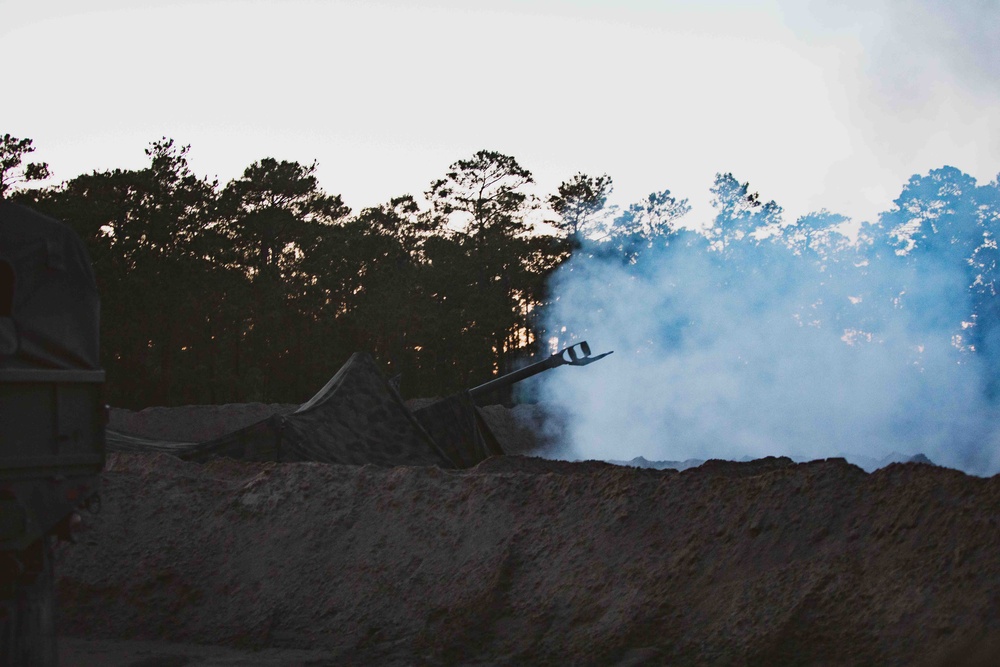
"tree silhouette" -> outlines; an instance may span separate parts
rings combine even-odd
[[[216,394],[204,388],[217,379],[201,377],[201,368],[209,366],[218,353],[209,336],[200,335],[218,317],[216,307],[227,301],[217,290],[225,281],[222,269],[207,258],[218,255],[223,242],[210,228],[215,202],[215,184],[192,175],[187,164],[188,149],[166,139],[152,143],[146,152],[151,164],[141,170],[116,170],[82,175],[56,188],[24,195],[27,202],[69,224],[88,244],[102,300],[102,360],[109,376],[108,397],[117,405],[146,405],[169,404],[182,398],[209,402]]]
[[[780,225],[782,209],[772,200],[762,204],[759,193],[749,191],[749,183],[741,183],[730,173],[716,174],[715,182],[710,190],[713,196],[712,204],[716,211],[716,215],[709,233],[719,251],[726,255],[736,251],[736,244],[744,241],[750,243],[754,242],[754,234],[768,227]]]
[[[346,295],[328,290],[337,278],[318,281],[319,272],[353,270],[340,260],[342,254],[334,241],[343,235],[342,225],[350,211],[338,195],[327,195],[319,186],[315,174],[316,166],[265,158],[248,165],[241,177],[227,184],[219,196],[219,229],[228,242],[223,263],[237,268],[245,274],[246,288],[240,292],[246,300],[233,326],[241,333],[234,343],[234,365],[254,400],[273,400],[279,396],[295,396],[305,376],[320,383],[328,369],[316,364],[315,345],[327,350],[330,342],[318,338],[321,330],[329,334],[330,321]],[[340,349],[333,359],[343,361],[347,355]]]
[[[461,347],[456,350],[459,360],[451,363],[460,368],[458,382],[463,384],[509,370],[515,356],[521,355],[534,341],[533,333],[527,326],[530,313],[542,299],[536,278],[539,264],[531,262],[538,247],[530,239],[526,215],[536,204],[524,188],[533,182],[532,174],[512,157],[493,151],[481,150],[471,157],[452,164],[445,178],[434,182],[426,194],[442,228],[455,231],[427,246],[428,261],[442,270],[431,277],[431,290],[451,331],[458,331]]]
[[[51,177],[47,163],[30,163],[24,164],[24,158],[35,150],[32,139],[18,139],[8,133],[0,137],[0,200],[5,199],[19,183],[41,180]]]
[[[621,258],[628,263],[635,263],[643,251],[655,247],[664,247],[670,244],[671,237],[677,232],[676,221],[688,213],[691,209],[687,199],[679,200],[672,196],[669,189],[652,193],[642,200],[632,204],[619,216],[613,222],[609,231],[608,239]]]
[[[613,187],[611,178],[606,175],[594,177],[579,172],[570,179],[561,183],[556,192],[548,197],[547,202],[559,219],[549,221],[554,227],[567,234],[571,247],[576,248],[581,245],[584,237],[592,235],[605,233],[605,208],[608,196],[612,193]]]

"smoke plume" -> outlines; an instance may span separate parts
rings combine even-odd
[[[970,286],[969,261],[948,255],[955,242],[921,256],[906,253],[905,225],[891,227],[895,218],[911,215],[902,195],[895,216],[885,214],[876,241],[869,235],[855,245],[828,229],[812,238],[802,236],[823,213],[769,238],[747,238],[726,248],[698,233],[682,232],[647,248],[629,262],[599,246],[581,249],[551,280],[554,301],[547,318],[556,345],[588,339],[595,353],[613,349],[616,354],[584,369],[564,369],[545,375],[541,397],[568,413],[567,434],[558,458],[628,460],[638,456],[663,461],[784,455],[809,459],[841,456],[870,469],[887,458],[924,454],[934,462],[979,474],[995,474],[1000,468],[997,410],[990,399],[990,351],[975,348],[975,329],[985,327]],[[941,207],[932,215],[942,228]]]

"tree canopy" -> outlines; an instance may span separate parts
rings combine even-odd
[[[562,265],[581,272],[608,261],[641,279],[654,264],[698,256],[728,267],[726,280],[769,280],[779,284],[796,275],[794,317],[804,326],[838,327],[847,343],[879,339],[881,307],[906,308],[936,342],[952,346],[955,354],[1000,359],[1000,312],[998,301],[1000,190],[996,181],[983,185],[951,166],[911,178],[890,210],[849,238],[846,217],[823,210],[785,224],[782,208],[728,173],[717,174],[712,190],[713,218],[692,222],[688,200],[661,189],[623,208],[609,205],[612,178],[576,172],[546,197],[535,196],[533,175],[512,156],[484,149],[455,162],[418,197],[404,194],[353,213],[340,195],[324,192],[316,176],[317,164],[261,158],[226,185],[193,174],[188,164],[189,148],[164,137],[148,145],[146,167],[92,172],[49,187],[28,187],[49,172],[43,163],[26,164],[33,141],[4,135],[0,145],[1,194],[65,221],[89,246],[103,302],[103,362],[109,374],[109,401],[122,407],[255,401],[296,402],[305,401],[354,350],[369,350],[390,374],[401,374],[404,395],[441,395],[477,384],[549,350],[550,340],[568,336],[549,315],[554,298],[552,276]],[[983,390],[996,397],[1000,386],[992,380]],[[539,231],[539,221],[549,222],[551,233]]]
[[[7,133],[0,137],[0,200],[6,198],[18,184],[26,182],[46,179],[51,175],[47,163],[24,163],[24,158],[35,150],[32,139],[19,139]]]

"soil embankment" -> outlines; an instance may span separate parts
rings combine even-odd
[[[683,472],[633,469],[593,462],[569,463],[519,457],[493,458],[468,471],[220,461],[199,466],[162,455],[112,455],[102,486],[103,512],[88,517],[79,544],[60,547],[57,568],[62,632],[82,638],[150,639],[252,648],[322,649],[340,664],[437,664],[908,665],[1000,630],[1000,476],[985,480],[925,464],[896,464],[870,474],[836,459],[796,465],[784,458],[745,463],[712,462]]]

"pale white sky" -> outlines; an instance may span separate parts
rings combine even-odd
[[[406,193],[418,195],[453,162],[485,147],[513,155],[535,175],[541,197],[578,171],[613,176],[616,204],[625,205],[655,190],[668,189],[695,204],[694,217],[708,218],[709,189],[716,171],[728,171],[786,209],[786,221],[821,207],[865,220],[888,208],[908,177],[949,163],[987,182],[1000,173],[1000,51],[989,44],[1000,31],[1000,0],[660,0],[495,0],[390,0],[128,1],[0,0],[0,45],[5,53],[0,132],[35,139],[35,159],[49,162],[58,182],[89,171],[145,166],[144,147],[162,135],[190,145],[193,171],[227,182],[263,156],[319,164],[320,183],[327,192],[341,194],[354,211]]]

